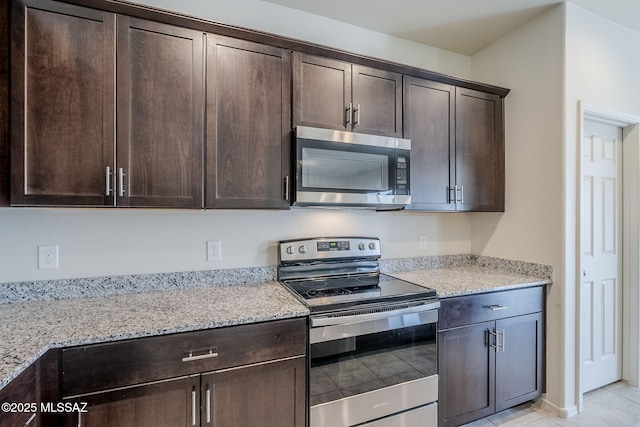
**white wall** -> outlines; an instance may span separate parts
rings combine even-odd
[[[227,24],[248,28],[322,45],[372,57],[408,65],[463,78],[468,78],[470,71],[470,57],[383,34],[298,10],[257,0],[191,0],[187,1],[171,0],[132,0],[135,2]]]
[[[579,178],[580,121],[579,102],[625,115],[640,117],[640,82],[637,77],[640,66],[640,35],[615,24],[572,4],[567,5],[567,36],[566,77],[564,114],[565,120],[565,183],[565,240],[567,244],[565,263],[565,281],[568,285],[565,310],[569,313],[579,312],[578,296],[580,261],[578,242],[579,231],[577,227],[579,211]],[[622,314],[638,319],[637,282],[631,284],[637,300],[624,305],[631,310]],[[638,144],[637,129],[632,137],[625,139],[623,144],[623,157],[632,152],[624,147],[631,143]],[[622,346],[637,345],[638,336],[632,340],[628,330],[622,330],[627,341]],[[624,181],[626,195],[630,194],[629,188],[637,191],[638,182]],[[636,354],[634,355],[636,366],[630,368],[628,360],[623,360],[628,375],[638,370]],[[625,243],[633,227],[624,224],[623,239]],[[624,165],[630,165],[637,170],[639,161],[626,161]],[[637,258],[634,265],[625,265],[625,271],[630,272],[632,267],[637,269]],[[639,331],[637,323],[628,329]],[[623,294],[625,304],[631,295]],[[577,325],[575,319],[571,326],[575,330]],[[638,377],[626,377],[634,382]]]
[[[445,254],[470,253],[470,217],[465,214],[421,214],[405,212],[385,213],[352,210],[338,211],[299,209],[284,212],[266,211],[197,211],[110,209],[42,209],[2,208],[0,212],[0,283],[36,280],[142,273],[182,271],[272,265],[277,263],[275,244],[278,239],[324,235],[350,234],[380,236],[383,246],[383,258]],[[469,57],[406,41],[310,14],[256,0],[194,0],[180,2],[176,0],[147,0],[138,2],[224,23],[252,28],[431,70],[437,72],[468,78],[470,73]],[[37,245],[56,244],[60,246],[60,268],[56,270],[37,270]],[[205,240],[222,240],[223,259],[219,262],[206,262]],[[427,251],[419,251],[418,238],[419,234],[426,234],[430,242]]]
[[[504,214],[473,214],[472,219],[472,253],[549,264],[554,266],[554,281],[547,304],[547,399],[559,408],[570,408],[574,403],[570,368],[569,363],[573,363],[573,342],[567,329],[569,321],[565,309],[565,285],[563,274],[564,255],[562,210],[564,201],[563,190],[563,122],[564,10],[563,6],[558,6],[531,21],[472,57],[472,78],[510,88],[511,92],[505,100],[506,180],[506,205]]]
[[[351,210],[295,209],[287,211],[192,211],[120,209],[52,209],[6,208],[0,210],[0,283],[7,282],[144,273],[205,270],[213,269],[273,265],[277,264],[276,242],[280,239],[315,236],[358,235],[380,237],[384,258],[466,253],[470,251],[470,227],[468,214],[422,214],[406,212],[382,212]],[[56,270],[37,270],[37,245],[59,244],[60,268]],[[206,240],[222,240],[222,261],[206,261]],[[428,250],[419,250],[419,238],[422,234],[428,236]]]

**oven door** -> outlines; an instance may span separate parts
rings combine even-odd
[[[380,207],[398,205],[403,206],[410,203],[409,169],[410,163],[410,140],[298,126],[296,130],[296,195],[294,204],[305,206],[321,205],[366,206]]]
[[[380,311],[363,309],[359,312],[319,315],[312,316],[310,320],[310,378],[309,383],[310,427],[352,426],[377,420],[374,425],[392,425],[398,416],[404,420],[419,419],[420,424],[406,423],[401,425],[437,426],[437,396],[438,386],[436,336],[439,301],[414,306],[407,304],[397,309],[386,307]],[[424,420],[424,414],[429,414],[429,419]]]

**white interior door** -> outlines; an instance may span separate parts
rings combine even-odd
[[[586,392],[621,379],[622,369],[621,317],[622,265],[622,129],[614,126],[585,121],[583,136],[582,155],[581,260],[583,269],[580,307],[581,315],[582,392]]]

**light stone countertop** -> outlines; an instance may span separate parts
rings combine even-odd
[[[271,281],[260,284],[197,288],[123,295],[31,302],[0,305],[0,390],[49,349],[189,331],[304,316],[310,311],[277,282]]]
[[[471,265],[465,266],[415,270],[411,271],[390,273],[392,276],[424,286],[435,289],[439,298],[443,298],[527,287],[551,284],[550,279],[520,274],[494,268]]]
[[[194,272],[17,283],[0,285],[0,390],[49,349],[206,329],[309,315],[309,310],[275,280],[275,268],[257,268]],[[552,266],[470,255],[453,255],[381,260],[381,268],[384,273],[435,289],[440,298],[547,284],[551,284]]]

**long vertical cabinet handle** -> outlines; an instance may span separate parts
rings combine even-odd
[[[196,419],[197,413],[197,408],[196,404],[197,394],[195,390],[196,389],[192,390],[192,426],[196,426],[197,422],[197,417]]]
[[[357,104],[357,106],[355,110],[354,111],[355,114],[354,127],[360,125],[361,112],[361,108],[360,104]]]
[[[503,353],[505,350],[505,337],[506,335],[505,330],[502,330],[498,333],[500,334],[502,338],[501,341],[501,345],[498,346],[498,348],[501,348]]]
[[[345,123],[345,127],[347,127],[347,129],[352,122],[352,115],[353,105],[354,104],[350,103],[349,104],[346,108],[346,114]]]
[[[285,201],[289,201],[290,197],[289,179],[289,175],[287,175],[284,180],[284,197]]]
[[[498,350],[498,333],[494,331],[488,330],[486,330],[487,334],[487,342],[489,347],[493,348],[496,353]],[[494,344],[491,343],[491,339],[492,335],[494,338]]]
[[[110,166],[107,166],[105,175],[106,181],[105,194],[106,196],[110,196],[112,192],[111,184],[111,180],[112,174]]]
[[[460,195],[460,203],[463,204],[464,204],[464,187],[463,185],[459,187]]]
[[[212,400],[211,402],[212,394],[211,387],[207,385],[206,396],[206,423],[209,424],[211,423],[211,419],[212,411],[211,413],[212,405]]]
[[[124,178],[125,176],[123,168],[119,168],[118,176],[119,178],[119,196],[122,197],[125,195]]]

